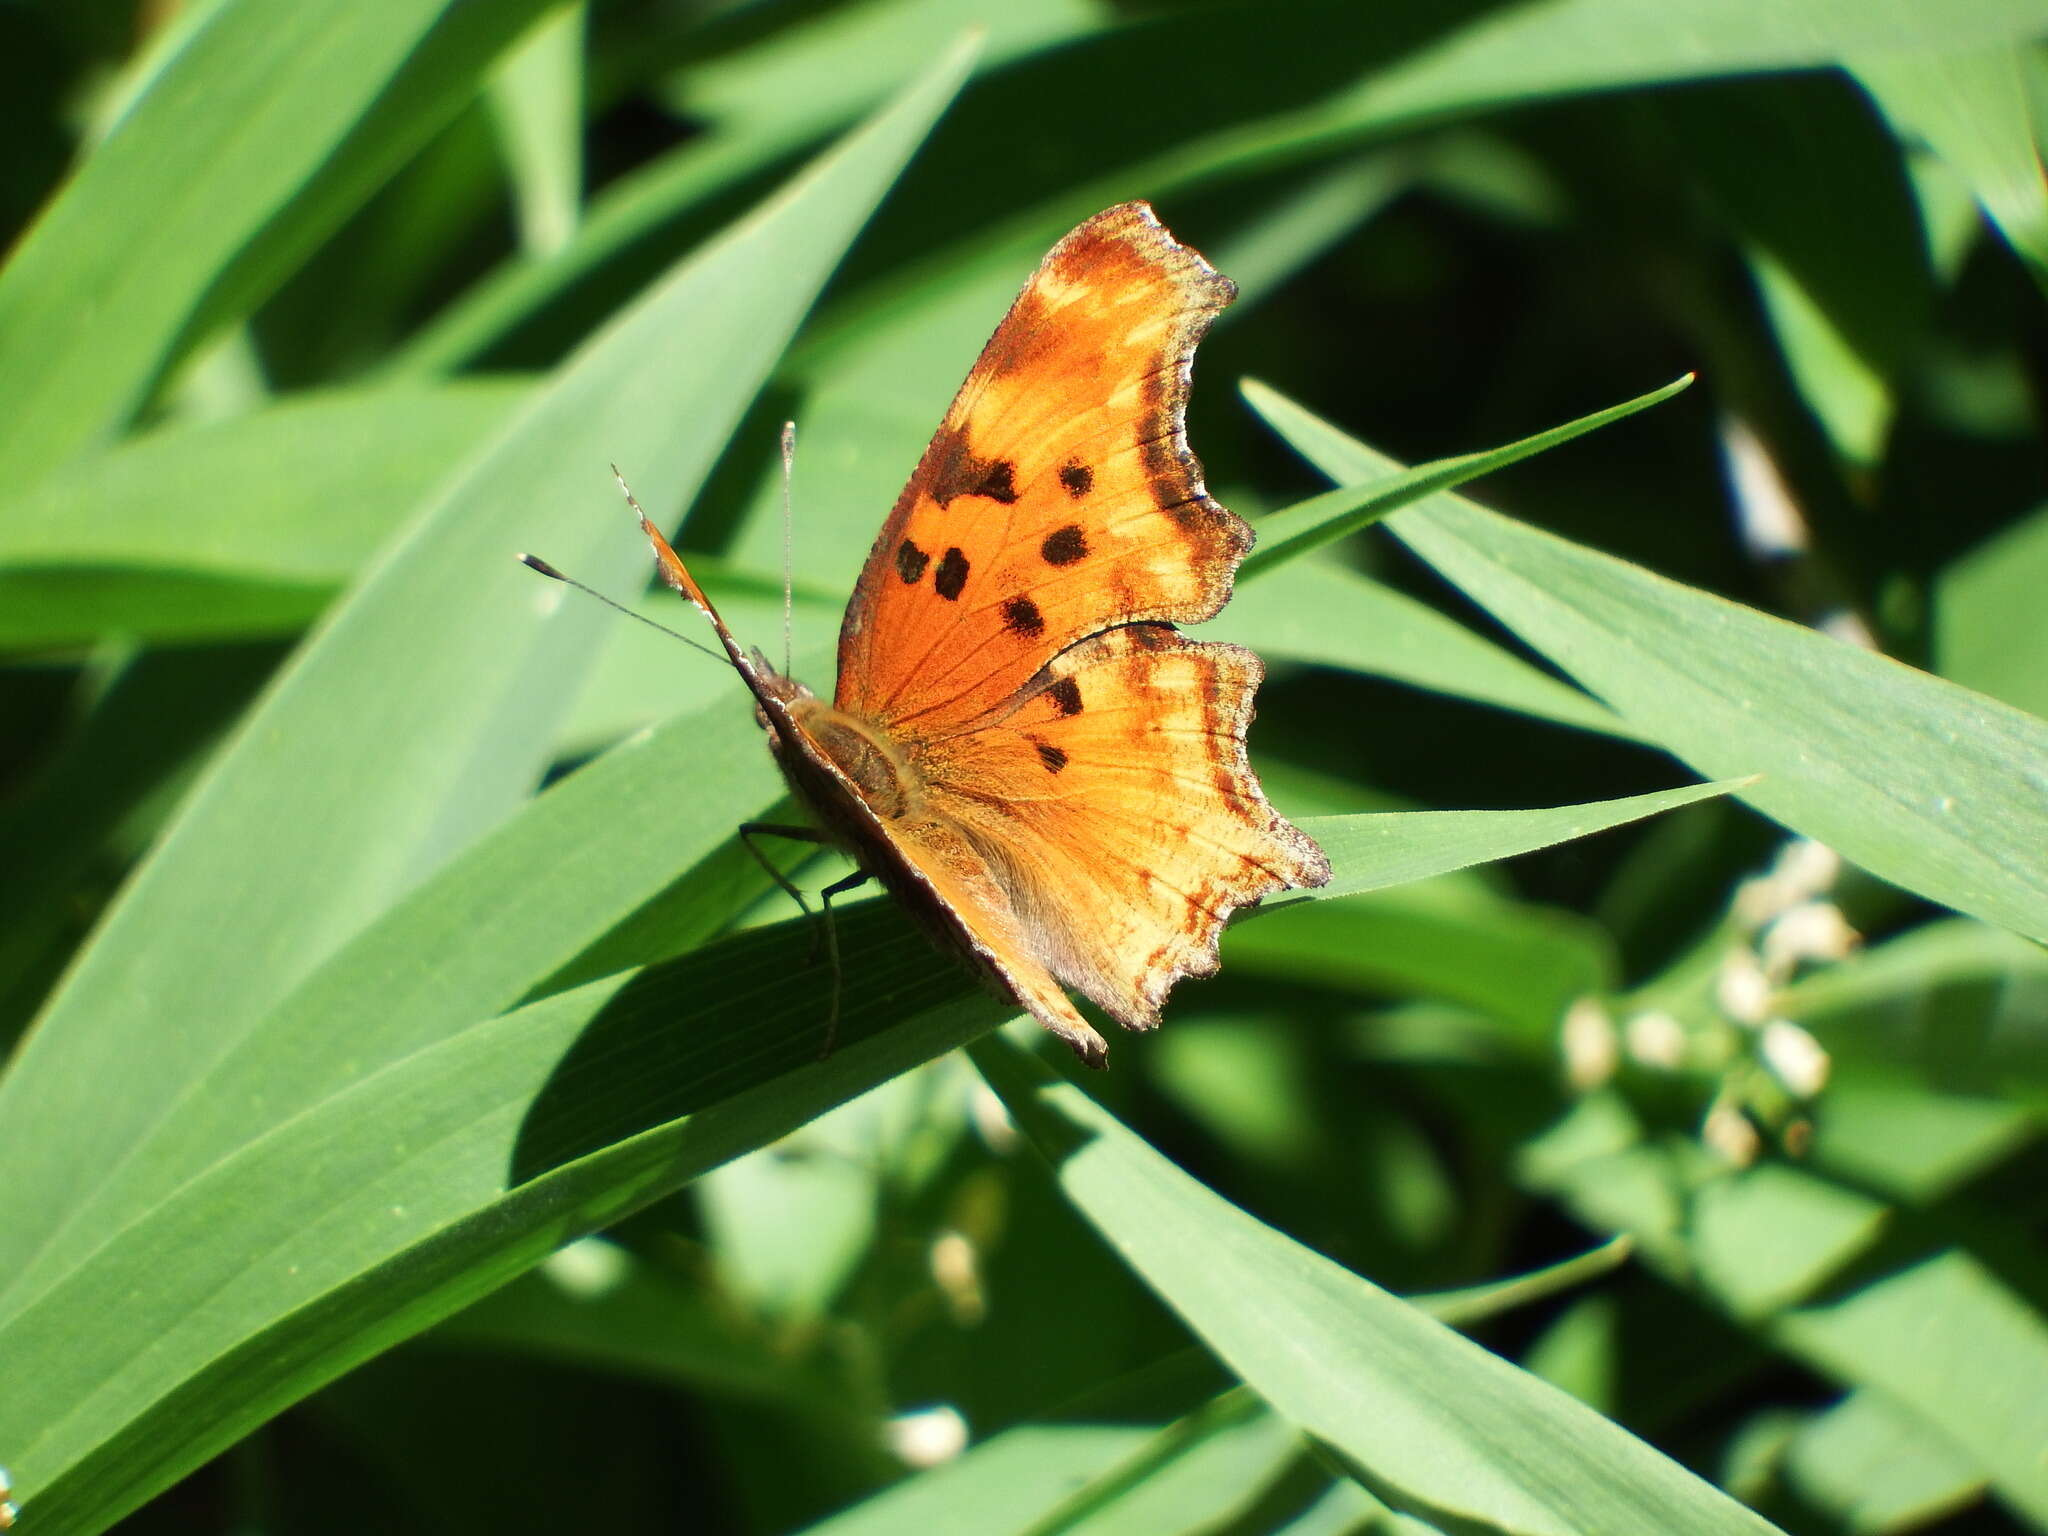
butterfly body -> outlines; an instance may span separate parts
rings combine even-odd
[[[664,539],[648,527],[665,577],[704,610],[752,691],[782,772],[823,828],[923,924],[1094,1066],[1107,1046],[1065,995],[1071,985],[1128,1028],[1151,1028],[1174,981],[1216,969],[1218,937],[1231,912],[1281,889],[1326,884],[1330,869],[1319,848],[1266,803],[1243,747],[1261,663],[1243,647],[1188,640],[1173,625],[1212,617],[1223,605],[1253,531],[1208,496],[1182,427],[1194,345],[1235,289],[1134,202],[1097,214],[1056,244],[987,345],[877,538],[841,628],[838,688],[830,705],[737,645]]]

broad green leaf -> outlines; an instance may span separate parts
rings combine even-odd
[[[0,1037],[8,1049],[56,976],[47,972],[60,937],[74,943],[86,917],[77,896],[125,825],[140,817],[144,806],[193,773],[206,751],[248,702],[277,658],[267,646],[232,650],[126,652],[109,659],[103,676],[90,676],[93,697],[73,732],[38,777],[0,806],[0,842],[7,879],[0,883]]]
[[[1610,88],[1662,80],[1827,65],[1846,58],[2011,41],[2036,35],[2042,24],[2041,8],[2030,0],[1971,0],[1938,8],[1863,5],[1853,0],[1817,0],[1798,6],[1694,0],[1650,8],[1624,0],[1554,0],[1510,6],[1487,13],[1458,34],[1368,84],[1360,95],[1386,119],[1479,104],[1495,106],[1575,90]]]
[[[1277,1411],[1323,1443],[1373,1494],[1397,1510],[1453,1527],[1577,1536],[1606,1532],[1770,1531],[1769,1524],[1596,1414],[1262,1223],[1196,1183],[1090,1099],[999,1041],[974,1045],[975,1062],[1052,1167],[1067,1199],[1217,1354]]]
[[[1890,1214],[1867,1196],[1789,1168],[1766,1164],[1735,1174],[1694,1143],[1644,1144],[1604,1151],[1593,1137],[1553,1132],[1548,1146],[1526,1165],[1534,1183],[1559,1195],[1583,1221],[1639,1238],[1645,1258],[1679,1284],[1704,1283],[1704,1294],[1739,1310],[1770,1342],[1847,1387],[1874,1389],[1982,1471],[2006,1500],[2038,1520],[2048,1484],[2032,1428],[2048,1411],[2048,1324],[1979,1259],[1959,1249],[1917,1257],[1880,1250]]]
[[[1865,952],[1849,964],[1817,971],[1786,990],[1778,1000],[1784,1012],[1816,1034],[1831,1052],[1851,1060],[1901,1068],[1945,1088],[2048,1104],[2048,955],[2039,946],[1979,923],[1954,920],[1913,929]]]
[[[222,0],[192,25],[0,272],[0,397],[9,401],[9,429],[0,439],[0,485],[22,486],[123,427],[206,312],[219,318],[232,292],[245,303],[262,291],[252,251],[310,237],[347,209],[466,100],[488,58],[539,8],[540,0],[483,7],[450,7],[445,0],[313,0],[281,9],[255,0]]]
[[[1938,1433],[1945,1449],[1983,1469],[1998,1496],[2026,1519],[2048,1523],[2048,1467],[2041,1455],[2041,1425],[2048,1420],[2048,1328],[2038,1311],[1974,1255],[1953,1249],[1899,1269],[1831,1302],[1785,1314],[1773,1327],[1779,1340],[1840,1380],[1882,1393],[1887,1401]]]
[[[76,646],[110,630],[153,639],[231,637],[238,632],[234,612],[190,600],[193,591],[270,593],[288,594],[308,617],[366,565],[374,549],[527,397],[527,385],[509,380],[313,393],[217,423],[163,428],[67,466],[0,504],[0,647]]]
[[[430,320],[386,366],[390,373],[424,377],[471,364],[525,322],[650,247],[671,248],[692,238],[691,210],[851,122],[889,95],[901,78],[904,60],[934,52],[969,28],[984,28],[983,68],[1100,26],[1099,13],[1075,0],[1033,0],[992,11],[975,0],[870,0],[866,4],[838,6],[733,55],[704,61],[685,72],[673,90],[683,111],[705,126],[692,140],[598,192],[574,236],[556,251],[527,253],[499,268]]]
[[[1592,697],[1544,672],[1416,598],[1333,562],[1311,560],[1295,562],[1274,578],[1240,584],[1224,612],[1200,631],[1202,637],[1244,643],[1267,659],[1353,670],[1622,739],[1634,739],[1628,726]]]
[[[2019,42],[2002,40],[1979,46],[1941,46],[1848,60],[1850,70],[1898,129],[1926,141],[1967,183],[1992,222],[2040,280],[2048,270],[2048,198],[2025,74],[2027,64]]]
[[[1759,776],[1741,795],[1748,803],[1896,884],[2034,938],[2048,937],[2048,723],[1924,673],[1498,516],[1444,493],[1388,522],[1398,537],[1643,732],[1707,777]],[[1293,405],[1266,395],[1262,414],[1302,453],[1335,479],[1357,483],[1389,473],[1388,460]]]
[[[1984,1489],[1984,1478],[1975,1466],[1926,1432],[1924,1425],[1893,1407],[1877,1392],[1857,1391],[1813,1419],[1793,1436],[1784,1453],[1786,1477],[1804,1498],[1839,1519],[1846,1530],[1861,1536],[1917,1529],[1945,1513],[1975,1502]]]
[[[1133,1460],[1144,1455],[1156,1432],[1130,1423],[1050,1422],[1019,1425],[973,1448],[957,1460],[913,1477],[807,1530],[804,1536],[892,1536],[905,1531],[943,1531],[964,1536],[1018,1536],[1040,1518],[1060,1511],[1077,1487],[1116,1477]]]
[[[815,292],[958,84],[967,60],[958,52],[799,181],[660,283],[578,353],[495,442],[468,463],[276,682],[123,895],[0,1089],[0,1241],[15,1276],[100,1178],[325,954],[525,798],[548,759],[559,714],[608,617],[593,604],[568,605],[510,557],[538,545],[601,584],[646,569],[600,467],[609,459],[627,465],[656,513],[694,490]],[[205,1029],[165,1030],[164,1019],[206,1020]]]
[[[1736,1316],[1747,1320],[1763,1318],[1816,1293],[1824,1281],[1870,1247],[1883,1230],[1889,1213],[1879,1201],[1801,1170],[1767,1162],[1711,1182],[1700,1190],[1692,1208],[1691,1251],[1700,1284]]]
[[[738,698],[712,710],[684,713],[560,783],[405,896],[331,956],[241,1038],[223,1047],[184,1093],[168,1096],[120,1159],[103,1167],[40,1254],[23,1262],[0,1293],[10,1304],[146,1213],[180,1184],[348,1084],[388,1069],[479,1020],[513,1007],[672,889],[680,899],[662,902],[657,948],[614,958],[605,975],[686,950],[719,931],[737,905],[765,887],[765,875],[731,845],[734,828],[773,799],[777,782],[759,731]],[[666,807],[650,836],[648,806]],[[673,795],[674,784],[698,786],[687,798]]]
[[[571,2],[546,15],[508,54],[491,81],[490,101],[512,179],[522,251],[544,256],[562,248],[573,235],[579,218],[583,177],[582,154],[585,7]]]
[[[2043,1102],[2036,1104],[1930,1087],[1913,1073],[1876,1071],[1833,1051],[1826,1097],[1827,1112],[1814,1137],[1810,1155],[1813,1168],[1901,1203],[1931,1206],[1963,1190],[2040,1139]],[[1824,1045],[1839,1031],[1814,1030]]]
[[[182,1181],[0,1323],[0,1355],[38,1384],[36,1393],[0,1395],[0,1432],[28,1517],[49,1533],[98,1529],[306,1392],[510,1279],[569,1238],[606,1224],[989,1027],[1003,1014],[883,903],[869,903],[842,918],[847,1003],[833,1056],[817,1059],[830,975],[790,965],[807,939],[790,924],[746,933],[639,977],[613,976],[471,1024],[367,1074],[335,1082],[321,1099]]]
[[[1935,661],[1941,675],[2043,718],[2048,718],[2048,629],[2039,622],[2038,594],[2048,585],[2048,508],[2041,508],[1947,566],[1937,578],[1933,592]]]
[[[845,916],[848,1016],[825,1080],[845,1086],[822,1101],[800,1091],[829,980],[821,971],[791,974],[786,956],[802,939],[780,928],[728,942],[631,984],[651,1063],[633,1068],[628,1047],[603,1045],[617,976],[493,1019],[536,971],[549,969],[672,874],[678,845],[647,839],[642,814],[650,789],[702,769],[710,731],[688,719],[572,778],[427,885],[307,982],[264,1031],[246,1036],[97,1189],[44,1260],[19,1281],[0,1347],[30,1359],[47,1386],[33,1423],[0,1425],[0,1440],[29,1442],[18,1463],[47,1477],[91,1451],[94,1479],[165,1434],[163,1414],[188,1415],[193,1393],[212,1405],[202,1418],[229,1435],[357,1359],[515,1273],[562,1236],[612,1218],[711,1165],[661,1162],[658,1179],[617,1138],[722,1096],[729,1072],[798,1071],[767,1089],[779,1134],[831,1103],[991,1024],[1005,1012],[915,937],[884,942],[897,920],[873,902]],[[533,1191],[533,1161],[507,1149],[572,1045],[604,1068],[580,1075],[548,1147],[566,1138],[595,1157],[574,1216]],[[70,1319],[93,1311],[106,1286],[133,1288],[144,1274],[158,1303],[88,1354],[64,1344]],[[930,1026],[890,1032],[891,1066],[848,1079],[868,1031],[945,1001]],[[232,1303],[202,1309],[168,1343],[156,1323],[218,1290],[225,1272],[241,1275]],[[649,1119],[620,1123],[613,1095],[641,1093],[667,1082]],[[253,1380],[193,1376],[216,1359],[271,1361]],[[732,807],[710,803],[692,833],[705,848],[731,826]],[[1617,812],[1537,813],[1546,835]],[[172,1261],[204,1221],[207,1258],[186,1271]],[[721,733],[765,762],[738,707]],[[1530,826],[1498,822],[1503,846],[1528,846]],[[723,770],[704,779],[746,795],[747,776]],[[1480,840],[1469,827],[1446,858],[1472,858]],[[608,1158],[634,1170],[623,1186],[603,1182]],[[1341,850],[1347,817],[1314,825]],[[732,887],[712,884],[704,897],[707,918]],[[431,1266],[406,1257],[433,1232]],[[1364,845],[1386,848],[1386,829],[1373,827]],[[324,1255],[318,1266],[288,1262],[310,1251]],[[196,1456],[213,1444],[178,1438]]]

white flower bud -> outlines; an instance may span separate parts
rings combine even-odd
[[[1624,1028],[1628,1054],[1641,1065],[1658,1070],[1674,1070],[1683,1064],[1686,1041],[1683,1026],[1670,1014],[1660,1011],[1646,1011],[1630,1018]]]
[[[1561,1045],[1567,1079],[1574,1089],[1585,1091],[1601,1086],[1612,1078],[1619,1061],[1619,1040],[1614,1024],[1603,1007],[1592,998],[1581,998],[1572,1003],[1564,1018],[1561,1033]]]
[[[1832,1062],[1826,1050],[1811,1034],[1795,1023],[1781,1019],[1773,1019],[1764,1026],[1760,1038],[1760,1052],[1767,1067],[1789,1092],[1800,1098],[1812,1098],[1825,1087]]]
[[[959,1412],[950,1405],[943,1404],[905,1413],[890,1420],[884,1428],[885,1442],[893,1454],[911,1468],[929,1468],[954,1459],[965,1450],[968,1440],[968,1426]]]
[[[1745,947],[1736,947],[1724,957],[1716,982],[1716,998],[1723,1012],[1740,1024],[1751,1025],[1761,1022],[1767,1013],[1771,989],[1769,980],[1755,953]]]
[[[1764,968],[1769,976],[1785,978],[1803,961],[1834,962],[1846,958],[1860,938],[1834,903],[1811,899],[1788,909],[1771,924],[1760,941]]]
[[[1708,1148],[1732,1166],[1745,1168],[1754,1162],[1761,1148],[1761,1138],[1747,1117],[1732,1104],[1718,1099],[1708,1112],[1702,1127],[1701,1140]]]

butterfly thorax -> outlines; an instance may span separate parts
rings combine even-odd
[[[845,783],[822,771],[819,758],[838,770],[876,817],[897,821],[921,804],[921,780],[900,749],[875,727],[816,698],[800,685],[791,685],[798,693],[788,701],[787,714],[798,735],[794,742],[784,740],[784,732],[770,727],[770,737],[779,761],[797,794],[832,821],[839,822],[835,804],[845,795]]]

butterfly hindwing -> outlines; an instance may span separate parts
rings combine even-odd
[[[1231,912],[1276,891],[1326,883],[1330,868],[1316,844],[1272,810],[1248,766],[1243,739],[1262,669],[1256,654],[1235,645],[1193,642],[1167,626],[1146,624],[1111,629],[1067,651],[1045,670],[1024,702],[1004,719],[931,745],[920,763],[933,810],[964,830],[987,862],[1032,956],[1127,1027],[1151,1028],[1168,989],[1179,976],[1214,971],[1220,934]]]

